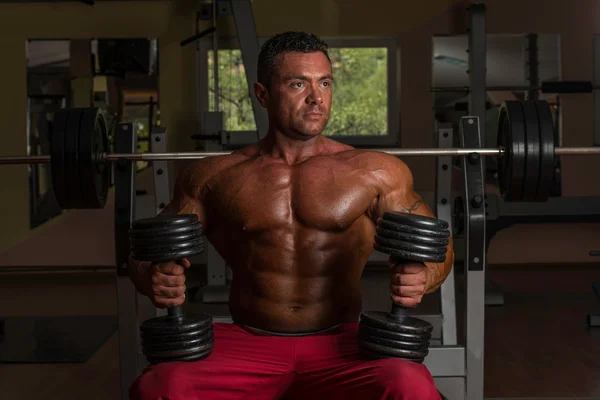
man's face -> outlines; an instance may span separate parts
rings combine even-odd
[[[275,125],[285,135],[301,140],[307,140],[322,133],[326,126],[329,119],[332,95],[332,72],[330,62],[322,52],[303,53],[297,52],[279,54],[275,71],[271,79],[271,86],[268,90],[258,83],[256,87],[256,94],[263,106],[267,108],[269,115],[270,123]]]

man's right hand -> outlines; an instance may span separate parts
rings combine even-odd
[[[180,264],[169,262],[138,266],[145,269],[143,282],[140,282],[142,287],[138,287],[139,292],[148,296],[154,305],[159,308],[174,307],[180,305],[185,301],[186,279],[184,272],[186,268],[189,268],[190,263],[187,259],[183,259]]]

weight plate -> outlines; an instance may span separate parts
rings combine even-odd
[[[415,234],[429,237],[442,238],[448,238],[450,235],[448,230],[432,230],[420,228],[415,227],[381,219],[380,217],[377,222],[377,226],[389,230],[411,234]]]
[[[185,349],[197,347],[206,343],[214,340],[214,335],[212,331],[206,335],[186,340],[181,341],[159,342],[146,341],[142,343],[142,347],[146,353],[151,353],[173,350]]]
[[[360,324],[364,324],[372,327],[391,331],[415,334],[431,334],[433,327],[431,324],[423,320],[408,316],[404,316],[400,318],[391,315],[390,313],[381,311],[370,311],[361,313]]]
[[[360,346],[374,352],[392,357],[396,357],[410,359],[420,359],[425,358],[428,354],[428,349],[399,349],[377,344],[366,341],[359,340]]]
[[[66,209],[68,196],[66,182],[65,148],[66,124],[68,118],[69,110],[62,109],[55,113],[52,124],[50,149],[51,153],[51,174],[53,191],[57,202],[60,208]]]
[[[534,101],[538,113],[540,133],[540,169],[536,200],[535,201],[541,202],[548,201],[554,181],[555,167],[555,136],[552,112],[548,103],[544,101]]]
[[[505,150],[504,156],[498,158],[498,171],[500,191],[506,201],[518,201],[522,198],[525,173],[525,124],[522,109],[519,101],[506,101],[501,107],[499,114],[497,139],[497,143]]]
[[[403,263],[412,261],[417,262],[424,262],[439,263],[444,262],[446,258],[446,254],[430,254],[418,253],[394,248],[386,247],[376,243],[374,245],[374,249],[380,252],[399,258],[400,259],[395,262],[399,263]],[[151,261],[149,260],[140,260],[143,261]]]
[[[540,132],[537,109],[535,103],[531,101],[525,101],[521,104],[525,123],[526,141],[525,149],[526,151],[526,166],[522,200],[528,202],[535,201],[537,193],[540,169]]]
[[[148,362],[151,364],[163,363],[168,362],[189,362],[198,361],[207,358],[212,352],[212,347],[208,348],[195,354],[192,354],[187,356],[171,358],[157,358],[147,357]]]
[[[375,235],[375,242],[380,245],[386,247],[423,254],[424,256],[431,255],[435,255],[446,254],[447,250],[446,246],[432,246],[414,243],[391,239],[386,238]]]
[[[162,244],[182,242],[197,239],[202,239],[203,237],[200,232],[188,232],[186,233],[176,234],[169,236],[163,236],[159,237],[156,241]],[[152,238],[130,238],[129,242],[132,247],[144,246],[147,243],[156,237]]]
[[[412,350],[427,350],[429,347],[429,341],[421,342],[409,342],[401,341],[378,337],[376,336],[360,335],[359,338],[362,341],[380,345],[397,349]]]
[[[446,221],[431,217],[421,215],[417,214],[412,214],[404,212],[385,212],[381,219],[415,227],[434,230],[444,230],[448,229],[449,225]]]
[[[170,253],[202,246],[203,242],[203,238],[196,238],[188,241],[176,243],[154,243],[152,242],[143,244],[139,244],[135,246],[131,246],[131,251],[136,254],[140,254],[145,255],[148,257],[155,255],[159,256],[164,253]]]
[[[147,351],[144,349],[142,349],[143,354],[154,359],[166,358],[170,359],[189,356],[197,354],[202,352],[213,347],[214,343],[214,339],[202,344],[195,347],[187,348],[181,348],[162,351]]]
[[[198,217],[194,214],[178,214],[176,215],[161,215],[149,218],[139,219],[132,222],[132,228],[137,229],[137,228],[144,229],[169,226],[189,225],[194,223],[198,221]]]
[[[70,209],[77,209],[81,207],[83,203],[82,187],[80,183],[79,166],[79,134],[81,118],[84,110],[80,108],[70,109],[66,124],[64,147],[65,157],[65,175],[67,199],[65,208]]]
[[[203,245],[199,245],[194,247],[186,249],[176,250],[170,252],[166,251],[160,253],[150,254],[144,254],[132,253],[133,258],[139,261],[149,261],[154,263],[175,261],[184,258],[203,253]]]
[[[108,152],[109,147],[108,140],[108,134],[105,120],[99,108],[88,108],[83,110],[80,124],[79,135],[79,166],[83,201],[82,208],[94,209],[97,208],[103,208],[106,202],[110,180],[110,169],[109,164],[105,163],[100,160],[100,154]]]
[[[361,323],[359,326],[359,334],[363,334],[367,336],[373,336],[407,342],[428,342],[431,338],[431,334],[427,333],[406,333],[393,331],[377,328]]]
[[[202,225],[198,222],[191,224],[172,227],[170,226],[162,226],[144,229],[130,229],[129,234],[129,239],[136,238],[152,238],[156,236],[169,236],[192,232],[202,232]]]
[[[201,329],[212,323],[212,317],[206,313],[198,313],[196,314],[188,315],[181,317],[162,316],[153,318],[145,321],[140,325],[140,330],[146,335],[169,335],[192,331]]]
[[[213,326],[210,324],[205,326],[198,330],[191,331],[178,333],[170,335],[153,335],[147,332],[141,331],[142,342],[147,341],[154,343],[173,341],[179,341],[191,339],[197,337],[202,336],[213,331]]]
[[[400,240],[408,242],[413,242],[426,244],[434,246],[446,246],[449,242],[449,238],[438,238],[406,233],[399,231],[395,231],[377,227],[376,230],[377,235],[383,238],[393,239]]]
[[[390,356],[371,351],[363,347],[362,349],[361,347],[361,353],[368,357],[368,358],[375,359],[382,359],[389,358]],[[424,357],[420,358],[412,358],[396,357],[394,358],[404,359],[412,362],[419,363],[423,363],[424,361]]]

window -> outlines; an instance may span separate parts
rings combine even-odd
[[[399,136],[397,70],[397,46],[394,40],[370,39],[326,40],[330,47],[330,55],[335,82],[333,88],[332,110],[329,122],[324,134],[350,144],[368,146],[382,144],[397,144]],[[205,58],[199,70],[200,87],[208,88],[207,93],[199,93],[204,99],[204,111],[222,111],[224,129],[231,134],[249,133],[256,130],[251,100],[253,94],[247,84],[241,51],[235,39],[219,43],[218,62],[218,109],[215,103],[214,56],[210,41],[202,42],[200,49],[200,56]],[[260,39],[261,45],[267,39]]]

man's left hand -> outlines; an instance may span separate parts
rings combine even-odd
[[[417,263],[395,264],[390,261],[390,267],[392,267],[392,277],[390,286],[392,299],[397,305],[407,308],[414,308],[420,303],[425,292],[429,274],[427,266],[422,263]]]

